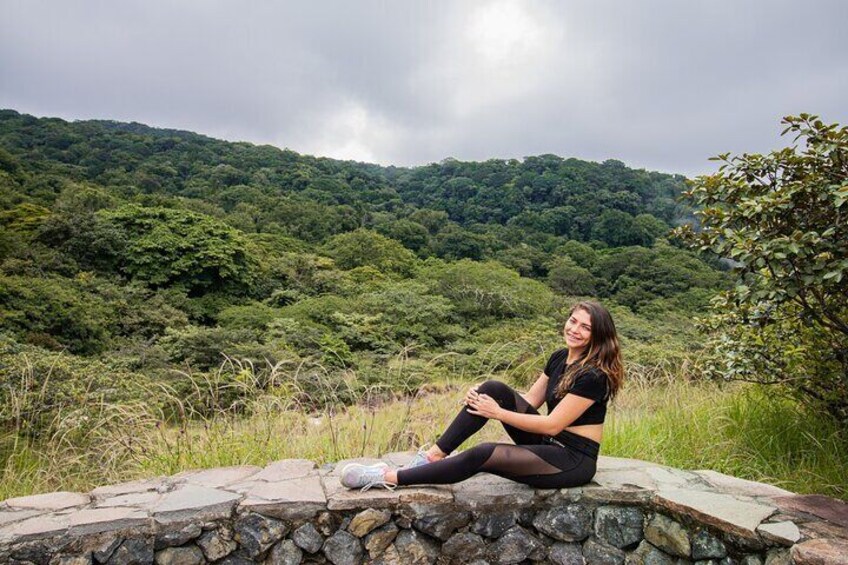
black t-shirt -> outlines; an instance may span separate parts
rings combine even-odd
[[[574,378],[566,392],[596,401],[569,426],[604,423],[608,398],[608,379],[606,373],[595,367],[584,367]],[[546,404],[549,415],[561,400],[556,394],[556,389],[564,373],[569,366],[567,365],[568,349],[562,349],[553,353],[547,362],[544,372],[548,377],[548,385],[546,391]]]

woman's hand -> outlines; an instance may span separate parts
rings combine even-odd
[[[481,416],[486,418],[498,420],[502,409],[494,399],[485,394],[478,394],[475,390],[468,393],[473,395],[470,401],[465,403],[468,405],[468,413]]]
[[[477,391],[481,384],[476,384],[468,390],[462,402],[464,404],[470,407],[472,402],[476,399],[478,395]]]

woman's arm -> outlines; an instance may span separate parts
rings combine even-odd
[[[548,382],[548,377],[543,371],[529,390],[525,393],[521,395],[531,406],[538,410],[540,406],[544,403],[545,399]]]
[[[474,414],[497,420],[522,430],[539,434],[553,436],[559,433],[575,420],[593,404],[594,400],[568,393],[549,415],[523,414],[510,411],[500,407],[495,400],[485,394],[481,394],[478,401],[469,407],[468,412]]]

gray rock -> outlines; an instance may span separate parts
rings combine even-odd
[[[691,539],[691,556],[694,560],[715,559],[721,559],[727,556],[727,551],[725,545],[722,541],[705,530],[700,530],[693,535]]]
[[[778,548],[773,548],[766,553],[765,565],[790,565],[791,563],[790,551],[788,549]]]
[[[51,540],[39,540],[16,545],[11,552],[11,562],[32,563],[40,565],[48,563],[51,557],[60,548],[52,547]]]
[[[236,521],[234,538],[240,545],[245,554],[252,559],[258,557],[286,535],[289,529],[288,525],[284,522],[257,514],[250,513],[242,516]]]
[[[516,525],[488,547],[488,557],[490,561],[503,565],[519,563],[529,558],[543,558],[546,551],[546,546],[520,526]]]
[[[76,556],[62,556],[55,559],[51,561],[51,565],[91,565],[92,561],[92,557],[88,555],[78,555]]]
[[[298,565],[302,562],[303,554],[301,550],[290,540],[283,540],[275,545],[272,549],[265,561],[265,565]]]
[[[233,532],[228,528],[220,528],[204,532],[198,539],[196,543],[202,550],[206,558],[210,561],[216,561],[225,557],[233,552],[237,548],[237,544],[233,539]]]
[[[670,556],[664,553],[646,541],[644,539],[634,552],[626,556],[625,561],[625,565],[675,565],[676,561]]]
[[[106,563],[117,548],[123,542],[122,538],[116,537],[104,540],[97,548],[92,551],[92,557],[96,563]]]
[[[439,554],[439,549],[438,544],[425,535],[413,530],[404,530],[400,531],[394,543],[394,547],[397,551],[399,557],[404,565],[429,565],[435,562]]]
[[[594,527],[597,537],[607,544],[617,548],[624,548],[635,547],[643,538],[643,529],[644,513],[637,508],[613,506],[605,506],[597,509],[595,519]]]
[[[399,529],[392,521],[369,533],[364,540],[364,545],[369,554],[372,559],[381,555],[384,551],[395,539],[399,533]]]
[[[168,531],[160,532],[156,535],[154,546],[156,551],[169,547],[181,546],[201,535],[202,529],[200,525],[196,523],[188,523],[177,529],[170,529],[170,525]]]
[[[646,539],[654,546],[663,550],[673,555],[681,557],[689,557],[691,553],[691,546],[688,534],[681,524],[661,514],[655,514],[648,521],[645,527],[644,534]]]
[[[349,532],[355,536],[361,538],[376,528],[386,524],[391,518],[391,512],[387,510],[378,510],[369,508],[358,513],[354,516],[346,527]]]
[[[297,546],[309,553],[315,553],[319,551],[324,543],[324,539],[316,529],[312,523],[307,522],[295,530],[292,535],[292,539]]]
[[[320,512],[315,521],[315,526],[322,535],[326,537],[331,535],[337,531],[341,522],[341,518],[335,514],[330,512]]]
[[[539,512],[533,522],[533,526],[539,531],[557,540],[570,542],[581,541],[589,536],[592,530],[592,511],[582,505],[572,504],[565,507],[553,508],[547,511]]]
[[[335,565],[356,565],[362,562],[363,550],[358,538],[343,530],[338,530],[324,542],[323,549],[324,555]]]
[[[590,538],[583,544],[583,553],[587,562],[593,565],[622,565],[625,560],[625,552],[615,547],[607,545],[598,541],[594,538]]]
[[[467,563],[484,557],[486,548],[484,540],[480,535],[468,532],[453,534],[443,545],[441,549],[441,555],[452,563]]]
[[[443,541],[448,539],[456,530],[465,526],[471,521],[471,515],[469,512],[453,512],[449,513],[428,515],[414,520],[412,525],[418,530]]]
[[[532,527],[532,522],[536,515],[537,510],[532,508],[522,508],[516,512],[516,519],[519,524],[528,528]]]
[[[381,555],[367,562],[370,565],[404,565],[401,560],[396,548],[394,545],[390,545]]]
[[[237,552],[232,553],[226,557],[221,561],[216,563],[216,565],[256,565],[256,561],[255,561],[240,551],[235,551]]]
[[[168,547],[155,553],[155,561],[156,565],[202,565],[206,563],[204,556],[200,549],[195,545],[183,547]]]
[[[763,565],[762,559],[757,555],[746,555],[739,561],[740,565]]]
[[[152,538],[145,538],[141,539],[126,539],[118,546],[112,554],[107,562],[108,565],[148,565],[154,561],[154,546]]]
[[[548,559],[552,562],[558,565],[585,565],[587,562],[582,553],[580,544],[574,543],[556,542],[549,548]],[[594,564],[594,562],[588,561],[588,563]]]
[[[490,538],[495,538],[499,537],[510,528],[516,524],[516,518],[515,513],[511,512],[506,513],[486,514],[479,515],[470,526],[470,531],[477,534]]]

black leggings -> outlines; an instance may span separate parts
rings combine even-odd
[[[487,472],[539,488],[564,488],[587,484],[595,474],[599,443],[565,431],[554,438],[521,430],[506,424],[502,424],[515,444],[486,442],[453,456],[411,469],[398,470],[398,485],[427,484],[447,484],[462,481],[479,472]],[[445,454],[450,454],[469,437],[481,429],[489,418],[471,414],[464,406],[436,444]],[[502,408],[519,413],[540,414],[519,393],[500,381],[489,380],[479,386],[478,392],[491,396]]]

